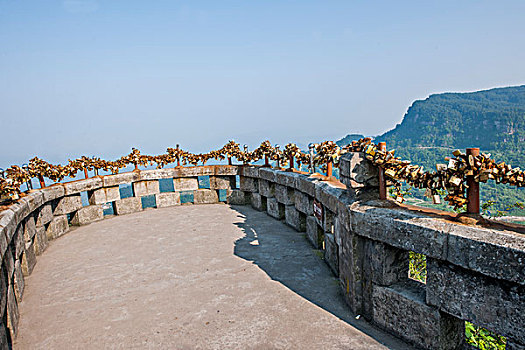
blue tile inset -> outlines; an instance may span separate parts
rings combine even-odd
[[[131,184],[120,184],[119,187],[120,197],[121,199],[133,197],[133,189]]]
[[[151,208],[155,208],[157,207],[156,203],[156,199],[155,195],[147,195],[149,196],[145,196],[141,197],[142,208],[144,209]]]
[[[103,214],[104,216],[111,215],[115,215],[113,202],[109,202],[104,204],[103,203],[102,209],[103,207]]]
[[[159,179],[159,188],[161,193],[172,192],[174,192],[174,183],[172,178],[167,178],[169,179]]]
[[[181,204],[189,203],[193,203],[194,201],[194,196],[193,191],[181,191],[180,196]]]
[[[227,190],[225,189],[219,189],[218,192],[218,197],[219,202],[226,202],[227,200]]]
[[[198,188],[201,189],[210,189],[210,177],[207,175],[203,176],[198,176]]]

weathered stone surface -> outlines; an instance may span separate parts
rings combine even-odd
[[[20,201],[24,202],[28,205],[29,212],[32,212],[38,208],[44,203],[44,199],[43,194],[41,191],[37,190],[33,190],[25,196],[20,199]]]
[[[336,187],[329,183],[325,182],[318,182],[316,185],[315,194],[315,198],[320,201],[323,205],[336,214],[338,206],[339,198],[345,195],[345,189]]]
[[[243,191],[234,189],[228,194],[227,198],[227,202],[228,204],[237,205],[244,205],[249,204],[251,200],[250,193],[246,193]]]
[[[306,215],[302,213],[301,213],[296,209],[294,205],[289,205],[285,206],[285,222],[296,230],[300,232],[304,232],[306,229]]]
[[[294,189],[289,187],[278,184],[275,184],[274,191],[275,197],[277,201],[285,205],[291,205],[295,204],[294,195]]]
[[[438,220],[426,218],[420,215],[387,208],[378,208],[361,205],[353,205],[350,207],[351,231],[359,235],[384,242],[390,245],[404,249],[408,251],[413,251],[424,254],[428,256],[442,259],[446,259],[447,249],[447,237],[453,224]]]
[[[18,223],[15,218],[14,213],[12,210],[8,209],[0,212],[0,233],[3,233],[9,243],[17,227]]]
[[[251,204],[253,208],[259,211],[266,211],[267,209],[267,204],[266,197],[261,196],[259,193],[253,192],[255,193],[251,193]]]
[[[3,349],[11,349],[12,346],[11,345],[8,339],[8,334],[7,336],[8,330],[8,329],[6,325],[4,325],[4,323],[0,321],[0,348]]]
[[[297,210],[307,215],[313,215],[313,198],[308,195],[300,191],[296,190],[294,193],[294,203]]]
[[[66,196],[59,199],[56,207],[53,213],[55,216],[62,215],[74,212],[81,208],[82,208],[82,204],[81,197],[80,195],[73,195],[71,196]]]
[[[82,208],[77,211],[74,215],[71,220],[72,225],[79,226],[102,220],[104,216],[102,205],[91,205]]]
[[[311,178],[305,175],[300,175],[296,178],[295,187],[296,189],[311,196],[311,197],[315,197],[316,193],[316,184],[320,181],[314,178]]]
[[[493,230],[456,224],[452,224],[448,234],[448,251],[447,260],[456,265],[496,278],[506,280],[525,285],[525,269],[523,268],[525,260],[525,235],[512,232],[497,230]]]
[[[354,313],[359,314],[363,314],[363,277],[364,239],[347,231],[344,225],[338,224],[339,220],[336,220],[335,231],[334,237],[339,248],[339,276],[345,300]]]
[[[115,209],[116,215],[122,215],[137,212],[142,210],[142,206],[141,199],[137,197],[131,197],[123,199],[114,202],[115,204]]]
[[[24,225],[24,234],[23,234],[25,242],[29,242],[32,241],[36,233],[36,225],[34,216],[31,215],[26,218]]]
[[[235,165],[229,166],[231,165],[215,165],[213,174],[215,175],[228,176],[235,176],[240,174],[240,166]]]
[[[14,289],[12,285],[8,285],[7,304],[7,326],[11,335],[11,339],[15,339],[17,334],[18,329],[19,317],[19,312],[17,303],[14,292]]]
[[[174,189],[176,192],[179,191],[188,191],[197,190],[198,188],[198,178],[194,177],[190,177],[186,178],[176,178],[172,181],[174,181]]]
[[[364,153],[358,152],[349,152],[342,156],[340,160],[340,174],[351,179],[352,181],[352,187],[356,188],[359,187],[378,187],[378,169],[370,161],[366,160]]]
[[[15,259],[18,259],[25,248],[24,233],[24,225],[21,223],[18,227],[16,232],[11,241],[11,245],[13,254]]]
[[[318,223],[322,225],[325,232],[329,233],[334,234],[335,228],[335,213],[329,210],[325,207],[323,209],[323,221]]]
[[[255,178],[259,178],[259,171],[260,167],[252,166],[243,166],[241,172],[241,177],[248,177]]]
[[[32,242],[28,245],[27,245],[25,250],[22,254],[21,264],[22,270],[24,276],[29,276],[33,270],[33,269],[36,264],[36,256],[34,248],[34,243]]]
[[[178,169],[178,177],[195,177],[200,176],[213,175],[215,174],[215,170],[214,166],[194,166],[190,167],[184,167],[176,168],[177,171]]]
[[[20,201],[13,204],[8,208],[13,211],[14,215],[14,220],[15,218],[16,223],[19,223],[28,216],[30,212],[29,209],[27,202],[22,202]]]
[[[5,270],[9,281],[13,278],[14,270],[14,260],[13,253],[10,247],[8,247],[4,256],[3,263],[4,261]]]
[[[513,339],[507,338],[506,347],[505,345],[505,350],[525,350],[525,343],[520,343],[516,341]]]
[[[36,225],[37,227],[41,227],[48,223],[53,219],[53,215],[52,206],[49,202],[40,207],[40,210],[36,218]]]
[[[208,204],[217,203],[218,201],[218,195],[216,190],[206,189],[199,189],[194,191],[194,204]]]
[[[24,278],[22,270],[22,268],[20,260],[16,260],[14,266],[14,291],[17,302],[21,302],[25,286]]]
[[[464,329],[464,321],[455,318],[440,312],[435,308],[425,304],[424,289],[421,285],[414,281],[407,281],[390,287],[374,286],[373,291],[373,319],[375,323],[401,337],[425,349],[463,349]]]
[[[275,198],[267,198],[267,213],[274,218],[279,220],[284,219],[285,213],[285,207],[284,205],[279,203]]]
[[[309,215],[311,216],[307,216],[306,221],[306,228],[307,236],[310,241],[316,249],[320,249],[322,247],[324,239],[324,233],[322,229],[317,223],[317,219],[313,216]]]
[[[259,171],[259,178],[262,179],[266,180],[270,182],[275,182],[275,177],[277,170],[276,170],[269,168],[260,168]]]
[[[7,302],[7,292],[8,284],[5,278],[5,275],[3,271],[0,275],[0,326],[2,325],[3,317],[5,314],[5,309]]]
[[[169,192],[165,193],[162,193],[156,194],[156,203],[158,208],[167,207],[173,206],[182,204],[181,203],[180,198],[180,193],[178,192]]]
[[[3,259],[4,255],[6,252],[8,245],[5,235],[1,232],[0,233],[0,263]]]
[[[338,249],[338,247],[335,241],[334,235],[329,233],[325,233],[324,237],[325,249],[324,254],[325,260],[331,269],[335,276],[339,275]]]
[[[88,191],[97,189],[103,186],[103,182],[101,177],[95,177],[76,181],[68,182],[63,184],[65,191],[65,195],[70,195],[77,194],[84,191]]]
[[[65,194],[65,190],[62,184],[56,184],[39,190],[43,195],[43,202],[45,203],[59,198],[64,196]]]
[[[37,231],[35,237],[34,244],[35,252],[37,255],[41,255],[46,249],[48,245],[48,238],[46,234],[46,228],[42,226],[37,228]]]
[[[134,194],[136,197],[140,197],[157,194],[160,193],[159,186],[159,181],[157,180],[152,180],[150,181],[144,181],[134,182],[133,184],[133,188]]]
[[[69,231],[69,226],[68,222],[67,217],[66,215],[62,215],[58,216],[55,216],[47,228],[46,233],[48,240],[51,240],[57,238],[61,236],[65,233]]]
[[[274,191],[275,184],[266,180],[262,179],[259,179],[259,194],[266,197],[274,197],[275,189]]]
[[[259,188],[258,182],[259,180],[258,179],[249,177],[241,176],[240,179],[240,188],[242,191],[249,192],[258,192]]]
[[[297,178],[301,176],[301,175],[291,172],[281,171],[277,171],[275,175],[275,182],[278,184],[289,187],[293,189],[295,189],[295,184],[297,180]]]
[[[136,171],[132,171],[134,172],[128,172],[119,174],[111,175],[107,175],[102,177],[103,183],[103,187],[109,187],[118,186],[122,184],[127,184],[135,182],[140,180],[140,172]]]
[[[115,200],[120,200],[120,191],[118,186],[114,186],[112,187],[106,187],[102,188],[89,192],[89,203],[92,205],[104,204],[110,202],[117,201]]]
[[[179,171],[178,171],[174,168],[165,168],[161,169],[141,170],[139,173],[139,181],[154,180],[172,178],[179,175]]]
[[[230,189],[235,188],[235,177],[233,176],[210,176],[210,188],[215,190],[220,189]]]
[[[522,316],[525,309],[525,286],[495,279],[468,271],[460,267],[433,259],[427,259],[427,287],[426,300],[428,304],[437,306],[441,310],[462,319],[470,321],[479,326],[485,327],[499,334],[503,334],[525,344],[525,317]]]

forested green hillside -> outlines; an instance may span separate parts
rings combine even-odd
[[[375,137],[375,142],[386,141],[388,149],[396,149],[396,155],[424,166],[428,170],[434,170],[435,163],[445,163],[444,158],[451,155],[454,149],[464,149],[468,147],[479,147],[482,152],[489,153],[498,161],[504,161],[514,166],[525,167],[525,85],[514,87],[500,88],[470,93],[446,93],[432,95],[426,99],[416,101],[410,106],[401,123],[391,130],[381,135]],[[518,201],[525,202],[525,190],[491,183],[481,185],[481,201],[493,200],[497,202],[495,209],[502,210]],[[525,215],[525,212],[514,209],[508,213]],[[346,145],[349,135],[337,143]],[[415,193],[419,197],[421,193]]]

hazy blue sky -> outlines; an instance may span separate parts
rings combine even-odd
[[[34,155],[61,162],[82,155],[98,155],[112,159],[129,152],[133,146],[151,154],[161,153],[177,143],[196,153],[219,147],[230,139],[255,146],[267,138],[276,143],[317,141],[321,139],[336,139],[353,132],[375,135],[391,128],[400,121],[411,103],[432,93],[448,91],[468,91],[525,83],[525,1],[447,1],[311,1],[307,0],[285,1],[190,1],[76,0],[56,1],[0,0],[0,167],[24,162]]]

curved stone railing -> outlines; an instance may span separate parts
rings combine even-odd
[[[139,211],[148,206],[163,207],[188,203],[198,204],[224,202],[243,205],[250,204],[256,209],[264,211],[306,235],[315,247],[324,251],[325,260],[339,279],[345,299],[352,310],[382,328],[420,347],[430,349],[455,349],[463,347],[465,319],[507,337],[507,349],[524,349],[525,339],[525,236],[505,229],[497,230],[451,222],[427,213],[409,210],[387,201],[377,201],[377,174],[361,153],[349,153],[341,158],[340,174],[342,182],[327,181],[321,176],[254,166],[206,166],[138,171],[92,178],[53,186],[33,191],[0,213],[0,246],[2,254],[1,303],[2,320],[0,335],[3,346],[15,337],[18,321],[18,303],[23,295],[24,277],[30,274],[36,262],[36,256],[44,251],[49,241],[66,233],[72,225],[84,225],[104,218],[104,206],[109,207],[118,215]],[[408,279],[408,251],[426,254],[428,281],[424,284]],[[121,189],[127,183],[133,188],[133,195],[125,199]],[[209,176],[209,188],[199,188],[199,176]],[[90,204],[83,207],[81,197],[84,191]]]

